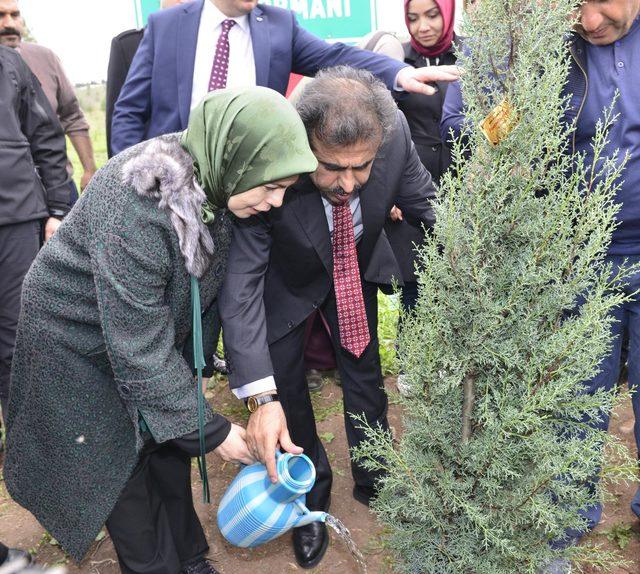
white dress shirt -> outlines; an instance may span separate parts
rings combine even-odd
[[[192,89],[191,110],[197,105],[208,92],[212,67],[214,61],[218,39],[222,30],[222,22],[228,18],[209,0],[205,0],[200,21],[196,49]],[[248,14],[240,17],[232,18],[237,23],[229,30],[229,61],[227,81],[227,87],[256,86],[255,63]]]

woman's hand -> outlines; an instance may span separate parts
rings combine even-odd
[[[227,438],[213,451],[225,461],[230,462],[246,464],[252,464],[256,461],[251,454],[246,443],[246,433],[245,429],[233,423]]]

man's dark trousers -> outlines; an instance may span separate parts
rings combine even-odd
[[[191,486],[191,456],[170,443],[157,444],[151,439],[143,449],[138,463],[120,496],[106,524],[118,556],[120,567],[123,574],[177,574],[186,565],[202,558],[208,551],[207,541],[193,505]]]
[[[24,278],[40,247],[41,241],[41,220],[20,223],[0,226],[0,400],[4,417],[8,405],[10,372],[20,308],[21,289]]]
[[[333,288],[320,308],[330,328],[342,385],[346,433],[349,447],[357,446],[365,437],[359,422],[353,420],[351,414],[364,414],[369,424],[388,429],[387,415],[388,403],[381,372],[377,331],[377,285],[362,281],[363,294],[370,336],[370,342],[359,359],[341,348],[335,296]],[[305,321],[285,336],[269,346],[276,384],[293,442],[304,449],[304,453],[309,456],[316,467],[317,476],[315,485],[306,498],[307,506],[313,510],[328,510],[330,499],[332,476],[326,453],[318,437],[311,401],[305,377],[304,349]],[[379,475],[371,472],[352,462],[352,472],[356,486],[372,488]]]

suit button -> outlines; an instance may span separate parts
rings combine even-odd
[[[123,384],[119,386],[120,394],[125,397],[129,397],[131,395],[131,391],[130,387],[125,384]]]
[[[291,329],[293,328],[294,324],[292,321],[289,321],[287,324],[288,328]]]
[[[433,152],[437,152],[439,148],[437,147],[439,146],[432,146],[432,148],[431,148]]]

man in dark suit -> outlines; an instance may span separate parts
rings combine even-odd
[[[142,40],[115,108],[112,125],[111,146],[114,154],[151,137],[185,129],[190,111],[211,89],[249,85],[265,86],[285,94],[291,72],[312,76],[320,69],[341,64],[367,69],[383,79],[388,88],[422,92],[430,94],[434,91],[426,82],[456,79],[457,72],[451,67],[414,68],[382,56],[365,52],[339,43],[329,44],[300,27],[292,11],[258,4],[258,0],[198,0],[151,14]],[[218,73],[224,68],[223,79]]]
[[[144,29],[131,29],[120,33],[112,39],[111,44],[107,75],[106,88],[106,128],[107,150],[109,159],[114,155],[111,148],[111,127],[114,108],[121,91],[124,84],[132,62],[139,45],[142,40]]]
[[[384,85],[367,72],[343,66],[323,71],[306,87],[297,105],[320,167],[288,189],[281,209],[257,215],[236,224],[229,259],[227,278],[219,300],[231,386],[237,397],[246,400],[251,414],[248,425],[248,442],[254,456],[266,463],[271,477],[275,479],[275,445],[293,453],[306,452],[317,468],[317,483],[307,496],[308,508],[325,511],[329,507],[332,476],[326,453],[318,437],[304,371],[303,350],[306,318],[318,308],[330,327],[343,387],[346,432],[350,448],[360,443],[365,436],[351,415],[363,415],[369,424],[387,428],[387,397],[383,388],[377,333],[377,285],[401,276],[382,227],[393,204],[400,206],[405,216],[432,227],[434,218],[431,202],[436,193],[430,177],[417,156],[407,124]],[[294,549],[298,563],[307,569],[321,561],[328,542],[325,524],[315,523],[294,530]],[[353,462],[354,497],[367,505],[375,492],[376,475]]]

